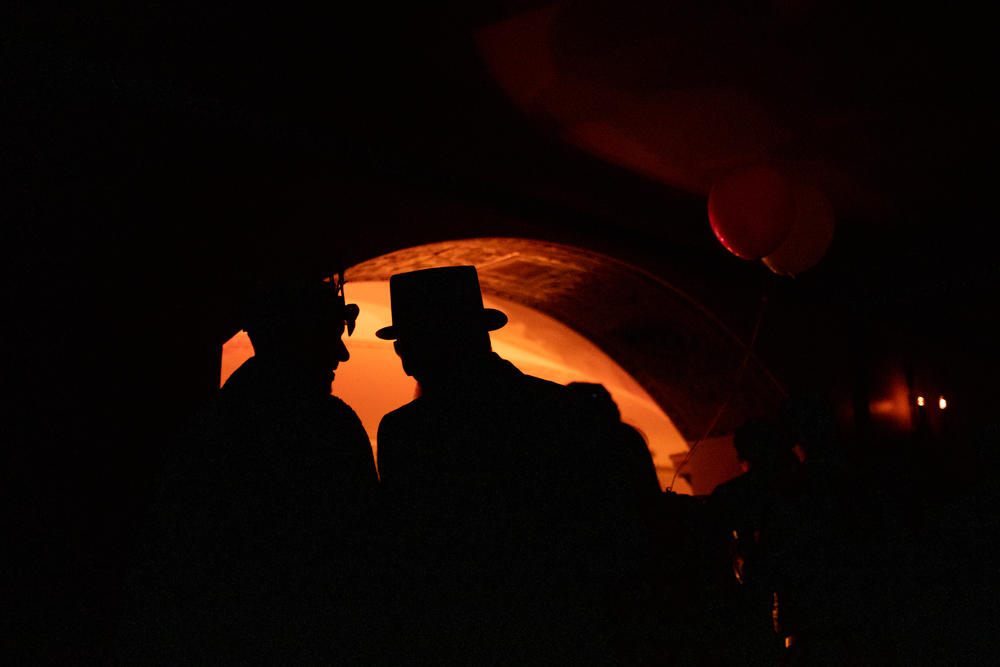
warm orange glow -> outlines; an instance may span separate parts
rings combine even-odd
[[[223,345],[222,358],[222,364],[220,378],[220,387],[224,384],[233,372],[244,362],[255,354],[248,335],[245,331],[241,330],[230,339]]]
[[[619,406],[623,420],[640,430],[649,445],[661,484],[665,489],[675,475],[670,455],[688,452],[688,444],[668,417],[636,380],[592,343],[565,325],[533,309],[504,300],[485,296],[486,307],[496,308],[508,314],[509,324],[491,334],[494,350],[526,373],[563,384],[574,381],[597,382],[605,386]],[[345,289],[347,299],[362,308],[354,335],[343,338],[352,358],[337,369],[332,391],[357,411],[375,450],[378,423],[386,413],[410,401],[415,395],[416,385],[412,378],[405,375],[391,343],[376,338],[373,332],[391,322],[388,281],[376,282],[349,282]],[[241,332],[223,346],[222,382],[253,353],[245,332]],[[691,493],[685,480],[676,479],[673,491]]]
[[[892,398],[882,399],[883,400],[873,401],[870,404],[870,410],[873,414],[881,416],[894,416],[898,411],[897,401]]]
[[[917,395],[916,400],[917,405],[923,407],[925,404],[925,400],[923,396],[918,396]]]
[[[939,397],[938,405],[941,410],[942,410],[946,409],[947,405],[947,403],[946,399],[942,396],[943,397]]]
[[[894,374],[886,378],[883,385],[875,390],[869,404],[870,413],[880,424],[895,429],[907,429],[911,428],[912,408],[914,399],[904,378],[901,374]]]

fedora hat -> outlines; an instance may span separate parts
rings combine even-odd
[[[393,275],[390,279],[390,293],[392,324],[377,331],[375,335],[380,339],[391,340],[416,334],[424,334],[439,331],[493,331],[505,325],[509,318],[499,310],[484,308],[477,271],[474,266],[450,266],[426,269]]]

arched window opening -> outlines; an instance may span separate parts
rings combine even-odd
[[[347,268],[347,300],[362,307],[355,333],[345,341],[352,358],[338,369],[332,392],[354,407],[374,443],[380,417],[414,398],[415,382],[404,374],[390,342],[376,339],[373,332],[391,321],[388,280],[394,274],[430,267],[465,264],[477,266],[485,303],[508,314],[509,324],[491,334],[495,350],[523,371],[558,383],[589,382],[604,384],[618,405],[624,421],[636,427],[646,438],[662,486],[683,493],[705,494],[740,471],[731,442],[732,429],[750,416],[774,413],[785,391],[744,342],[698,302],[653,274],[619,259],[582,248],[522,238],[489,237],[444,241],[395,250]],[[222,381],[253,352],[245,334],[240,333],[224,345]]]

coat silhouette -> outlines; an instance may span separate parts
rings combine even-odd
[[[224,664],[371,664],[376,636],[374,583],[379,573],[372,540],[377,514],[377,477],[368,438],[354,410],[329,393],[330,369],[347,356],[339,337],[345,323],[334,320],[308,323],[308,337],[292,330],[287,337],[318,342],[316,352],[296,359],[275,351],[267,337],[257,337],[258,356],[246,361],[182,431],[166,458],[130,583],[129,605],[123,622],[118,657],[123,664],[141,665]]]
[[[621,635],[639,631],[638,627],[621,627],[647,590],[642,589],[641,558],[650,547],[628,485],[627,467],[604,436],[614,436],[604,423],[562,386],[522,374],[510,364],[493,355],[461,385],[443,396],[429,392],[384,418],[379,429],[379,467],[387,506],[394,517],[418,614],[428,623],[415,634],[431,642],[422,647],[441,660],[472,664],[558,663],[573,655],[587,663],[616,659],[620,650],[633,650]]]
[[[393,323],[379,334],[394,339],[405,370],[422,384],[420,397],[383,417],[378,434],[379,472],[391,530],[397,541],[398,606],[409,659],[424,664],[640,664],[652,639],[644,613],[649,608],[650,590],[646,575],[650,540],[632,483],[630,456],[617,419],[610,419],[589,400],[567,387],[526,375],[491,351],[488,330],[500,327],[507,318],[483,309],[473,267],[446,267],[392,277]]]

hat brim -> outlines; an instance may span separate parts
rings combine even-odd
[[[489,308],[484,308],[482,314],[481,322],[483,331],[493,331],[505,326],[508,322],[508,317],[502,312],[498,310]],[[381,328],[375,332],[375,336],[380,339],[387,340],[394,340],[400,338],[402,332],[394,325]],[[442,328],[442,327],[428,323],[427,330],[431,331]]]

